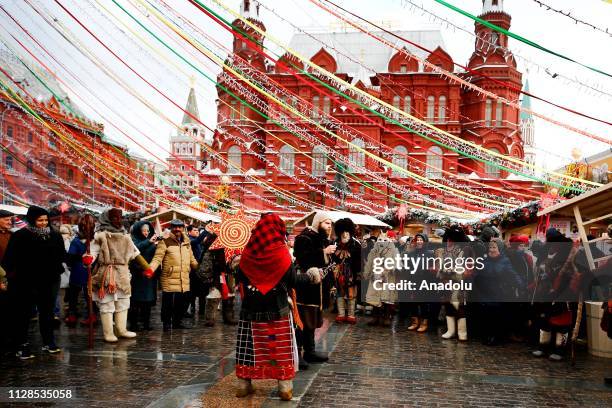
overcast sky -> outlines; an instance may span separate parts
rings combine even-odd
[[[148,158],[154,157],[131,141],[116,128],[123,130],[158,157],[167,157],[169,135],[174,131],[172,125],[132,95],[74,48],[30,8],[26,2],[0,0],[1,4],[50,52],[79,79],[73,78],[31,41],[4,13],[0,13],[0,37],[21,54],[26,54],[9,36],[8,31],[21,40],[68,84],[66,90],[76,104],[90,117],[104,123],[109,136]],[[185,106],[191,75],[194,79],[202,120],[213,129],[216,121],[216,93],[214,84],[159,44],[110,0],[59,0],[84,24],[131,66],[181,106]],[[606,72],[612,72],[611,37],[540,7],[532,0],[504,1],[504,9],[512,15],[511,30],[548,48]],[[411,7],[401,0],[337,0],[338,4],[358,14],[394,29],[408,30],[437,29],[441,31],[447,50],[456,62],[466,64],[474,46],[474,38],[461,30],[456,30]],[[91,50],[113,74],[120,78],[143,99],[174,122],[181,122],[182,112],[157,93],[117,60],[76,23],[53,0],[30,0],[41,12],[45,10]],[[573,109],[607,120],[611,119],[612,97],[604,96],[551,76],[543,71],[531,68],[529,78],[532,93]],[[607,145],[536,118],[537,161],[550,169],[568,161],[572,148],[578,147],[587,156],[606,149]],[[510,39],[510,47],[514,52],[554,72],[600,87],[612,96],[612,79]],[[288,21],[306,30],[338,30],[337,20],[307,0],[264,0],[263,4],[274,9]],[[612,5],[602,0],[545,0],[550,4],[604,29],[612,20]],[[186,46],[185,42],[161,32],[160,28],[130,4],[130,0],[116,0],[179,52],[213,79],[219,70],[209,61]],[[231,35],[184,0],[165,1],[226,47],[231,48]],[[535,100],[532,109],[550,117],[610,139],[610,126],[579,117]],[[430,0],[412,0],[432,12],[471,32],[473,28],[472,21]],[[288,43],[294,31],[290,24],[262,9],[261,15],[269,33]],[[450,1],[473,14],[479,14],[482,7],[481,0]],[[101,4],[162,54],[150,50],[141,39],[119,24],[114,16],[103,9]],[[237,11],[240,2],[236,0],[227,0],[227,4]],[[276,52],[282,54],[278,46],[267,40],[266,45]],[[213,8],[229,20],[234,19],[215,5]],[[520,70],[525,72],[526,66],[523,59],[517,58]]]

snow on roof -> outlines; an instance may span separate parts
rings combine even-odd
[[[0,71],[0,78],[12,88],[22,94],[24,93],[14,83],[17,82],[34,98],[42,102],[47,102],[52,98],[53,94],[7,49],[0,47],[0,63],[12,78],[8,78]],[[61,98],[63,102],[71,108],[76,115],[85,118],[85,115],[74,102],[71,101],[68,95],[51,75],[44,71],[36,71],[33,64],[29,61],[22,58],[25,63]],[[71,113],[68,109],[60,103],[60,109],[67,113]]]
[[[397,51],[376,39],[362,32],[336,32],[316,33],[297,33],[292,37],[289,47],[306,58],[311,58],[323,47],[321,43],[329,44],[339,51],[329,48],[325,48],[336,60],[339,73],[346,73],[361,80],[365,85],[370,85],[369,76],[387,71],[389,61]],[[433,51],[439,46],[445,48],[440,30],[427,30],[409,31],[404,30],[391,32]],[[384,32],[371,32],[376,36],[384,39],[399,48],[405,47],[409,52],[420,58],[427,58],[428,53],[412,45],[398,39]],[[351,60],[343,55],[348,55],[352,59],[360,62],[373,71],[366,70],[359,64]],[[319,41],[312,38],[310,36],[316,37]]]

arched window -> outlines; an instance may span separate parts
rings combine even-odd
[[[442,170],[443,162],[442,149],[437,146],[433,146],[428,149],[426,156],[426,177],[433,179],[442,178]]]
[[[446,122],[446,98],[445,96],[441,96],[439,97],[438,110],[438,121],[442,123]]]
[[[326,168],[327,164],[327,159],[324,146],[315,146],[312,153],[312,175],[316,177],[320,177],[325,175]]]
[[[360,171],[358,167],[362,168],[365,167],[365,153],[358,148],[362,148],[361,149],[365,148],[365,142],[361,139],[357,138],[352,141],[352,145],[349,146],[349,171],[354,172]]]
[[[11,138],[12,140],[13,136],[13,128],[12,126],[8,126],[7,129],[7,138]]]
[[[329,115],[331,110],[331,105],[330,98],[326,96],[323,99],[323,112],[327,115]]]
[[[501,101],[497,101],[496,106],[496,125],[497,127],[501,127],[503,118],[502,116],[503,114]]]
[[[33,141],[33,136],[32,132],[28,132],[27,137],[27,141],[28,143],[32,143]]]
[[[404,112],[409,113],[410,115],[411,109],[411,97],[409,96],[405,96],[404,99]]]
[[[485,172],[488,177],[495,178],[499,178],[500,176],[500,171],[499,167],[494,166],[488,163],[485,163]],[[496,153],[500,153],[499,149],[495,148],[489,148],[487,149]]]
[[[294,171],[295,153],[293,147],[285,145],[280,149],[280,170],[285,173],[290,175],[294,175]]]
[[[312,100],[313,107],[312,118],[318,118],[319,116],[320,103],[319,100],[320,100],[319,96],[314,96]]]
[[[68,169],[67,172],[67,181],[72,183],[74,179],[74,171],[72,169]]]
[[[33,173],[33,162],[30,160],[28,160],[26,167],[26,172],[29,174]]]
[[[13,168],[13,157],[9,155],[8,154],[5,158],[5,166],[7,170],[12,170]]]
[[[408,160],[407,155],[408,152],[406,147],[399,145],[394,148],[394,153],[392,161],[393,164],[405,170],[407,169],[407,164]],[[405,173],[392,168],[392,175],[396,177],[406,177]]]
[[[53,177],[55,177],[57,173],[57,171],[56,164],[53,162],[49,162],[47,168],[47,172],[48,176]]]
[[[434,96],[428,96],[427,101],[427,111],[426,120],[430,122],[434,122],[435,108],[435,100]]]
[[[492,110],[492,103],[491,99],[486,99],[485,110],[485,126],[491,126]]]
[[[396,95],[395,95],[392,102],[393,106],[397,109],[401,109],[400,106],[400,96]]]
[[[233,174],[240,174],[242,165],[241,160],[241,154],[242,156],[241,150],[238,146],[234,145],[228,149],[228,173]]]

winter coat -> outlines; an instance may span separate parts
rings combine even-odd
[[[303,230],[295,239],[294,244],[294,254],[301,273],[305,273],[309,268],[313,267],[322,268],[329,264],[323,251],[330,243],[328,239],[309,227]],[[331,285],[332,274],[328,274],[323,284],[323,291],[319,285],[312,285],[299,288],[296,295],[298,304],[309,306],[313,306],[322,307],[323,302],[322,293],[328,291]]]
[[[11,237],[12,233],[10,230],[0,230],[0,262],[2,262],[8,243]]]
[[[191,246],[195,259],[199,262],[205,249],[209,249],[204,247],[205,241],[210,241],[208,245],[212,244],[212,241],[205,239],[212,234],[205,230],[204,230],[196,237],[189,236]]]
[[[437,276],[443,282],[447,281],[460,282],[470,279],[470,277],[472,270],[465,268],[445,269],[444,266],[450,265],[449,259],[452,259],[453,265],[457,265],[458,259],[472,258],[476,259],[476,256],[471,248],[463,246],[462,243],[456,243],[450,248],[447,246],[439,248],[434,251],[435,256],[442,259],[442,269],[438,271]],[[465,303],[466,299],[466,293],[462,290],[453,290],[445,294],[446,300],[453,303]]]
[[[484,267],[480,270],[476,267],[473,277],[473,284],[472,291],[470,295],[470,301],[483,302],[508,302],[520,300],[519,295],[525,300],[524,296],[526,289],[526,283],[521,277],[517,270],[513,267],[508,257],[503,253],[495,258],[487,257],[484,261]]]
[[[52,228],[48,236],[44,238],[39,236],[25,227],[15,232],[9,241],[2,263],[7,275],[10,285],[14,284],[22,288],[31,287],[47,288],[59,282],[60,276],[64,271],[63,263],[66,259],[66,252],[62,236]]]
[[[264,295],[251,284],[248,279],[242,271],[238,268],[237,275],[237,281],[243,285],[244,291],[244,299],[242,299],[240,318],[245,320],[258,321],[268,321],[277,320],[288,315],[290,310],[288,298],[290,289],[298,287],[302,288],[310,285],[310,277],[304,273],[298,273],[293,263],[278,284],[271,290]]]
[[[388,268],[384,266],[384,261],[376,261],[378,268],[382,269],[381,273],[376,273],[374,263],[376,259],[384,259],[391,258],[395,260],[399,253],[394,243],[385,236],[381,235],[376,242],[373,248],[369,253],[363,273],[363,277],[369,281],[366,296],[366,303],[378,308],[384,303],[396,303],[398,296],[397,291],[386,288],[382,289],[381,283],[377,283],[378,291],[374,286],[375,281],[379,280],[383,283],[396,283],[397,279],[397,272],[395,266]]]
[[[87,269],[83,263],[82,258],[86,251],[86,242],[78,237],[73,238],[68,249],[68,258],[67,265],[70,270],[70,285],[77,286],[83,286],[87,284],[88,274]]]
[[[91,254],[96,258],[95,268],[92,272],[92,282],[94,291],[98,291],[101,287],[108,288],[110,274],[114,274],[114,278],[117,288],[127,295],[131,295],[131,276],[128,264],[140,254],[138,250],[131,239],[130,235],[122,232],[110,232],[105,230],[96,232],[90,250]]]
[[[350,240],[344,245],[339,238],[336,241],[337,249],[332,256],[332,262],[337,264],[337,271],[336,286],[342,284],[346,287],[356,285],[361,276],[361,268],[362,264],[361,257],[361,244],[355,237],[350,237]]]
[[[130,264],[132,293],[131,300],[141,302],[152,302],[156,299],[158,278],[157,269],[153,279],[144,276],[144,270],[135,261]],[[139,221],[132,226],[131,238],[137,248],[144,259],[150,263],[154,257],[157,246],[149,240],[155,235],[154,227],[149,221]],[[146,237],[142,235],[141,229],[143,225],[149,225],[149,233]]]
[[[198,264],[192,252],[189,238],[184,232],[180,243],[172,234],[167,238],[161,241],[158,245],[151,263],[150,264],[151,268],[156,269],[161,265],[161,283],[163,292],[190,292],[190,270],[198,267]]]

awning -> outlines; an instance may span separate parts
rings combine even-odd
[[[26,215],[28,208],[29,207],[26,207],[11,205],[0,204],[0,209],[8,211],[16,215]]]
[[[195,210],[180,208],[175,208],[171,209],[168,209],[142,218],[142,220],[159,220],[160,224],[164,224],[171,221],[173,219],[180,219],[184,221],[188,221],[192,220],[196,221],[205,222],[211,221],[217,223],[221,223],[221,218],[215,215]]]
[[[590,269],[594,271],[597,262],[602,262],[611,259],[612,255],[608,255],[600,258],[593,258],[590,247],[587,243],[591,243],[596,242],[602,239],[601,237],[592,240],[588,240],[585,226],[612,218],[612,182],[570,199],[546,208],[539,212],[537,216],[548,215],[559,215],[575,218],[578,229],[585,251]]]
[[[391,228],[391,226],[379,220],[372,216],[363,214],[357,214],[341,211],[326,211],[327,214],[329,214],[333,222],[343,218],[350,218],[356,225],[365,226],[387,228]],[[301,218],[294,222],[294,227],[301,224],[310,225],[317,211],[312,211]]]

